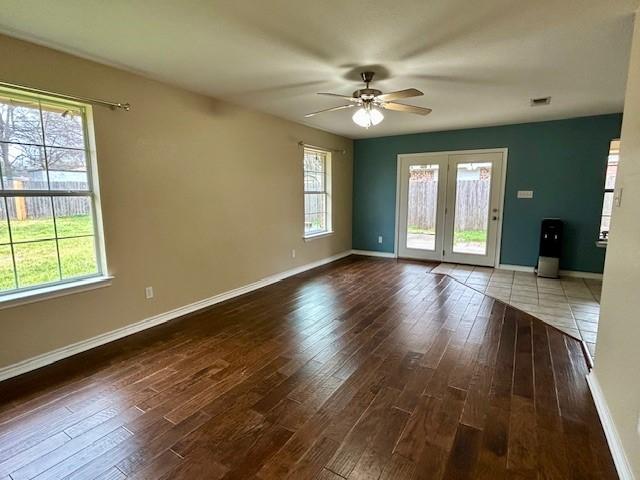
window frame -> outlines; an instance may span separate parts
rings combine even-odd
[[[598,238],[597,242],[607,242],[610,231],[608,231],[606,237],[603,236],[601,228],[604,217],[609,217],[610,222],[613,211],[610,215],[604,215],[604,210],[606,195],[607,193],[611,193],[615,200],[615,184],[617,180],[617,168],[614,180],[614,188],[606,188],[607,180],[607,171],[610,165],[609,158],[613,155],[611,154],[614,142],[618,142],[618,151],[616,155],[618,159],[617,167],[619,167],[620,151],[620,138],[615,138],[610,141],[606,164],[605,165],[605,175],[602,201],[602,205],[599,218],[599,225]]]
[[[17,142],[6,142],[18,145],[33,145],[42,149],[47,168],[46,173],[49,186],[49,177],[47,149],[54,148],[83,151],[86,164],[87,190],[56,190],[51,188],[43,190],[20,190],[4,188],[4,180],[0,173],[0,199],[6,212],[9,240],[13,265],[16,288],[0,292],[0,308],[22,304],[109,285],[113,277],[108,274],[99,186],[94,123],[92,105],[50,95],[25,92],[17,88],[0,87],[0,94],[21,101],[37,104],[41,119],[43,118],[43,104],[50,104],[56,107],[73,109],[79,111],[82,117],[83,135],[84,144],[83,148],[47,145],[43,123],[42,127],[42,145]],[[51,200],[54,237],[45,239],[40,239],[36,241],[56,241],[56,258],[60,276],[59,280],[21,287],[18,285],[14,245],[27,242],[14,242],[11,231],[8,204],[8,199],[17,197],[45,197]],[[58,243],[60,239],[90,237],[87,235],[58,238],[57,226],[55,216],[55,199],[64,197],[87,198],[90,204],[92,220],[94,251],[96,262],[96,273],[76,276],[69,278],[61,278],[61,259]]]
[[[308,240],[319,238],[333,234],[331,185],[332,181],[331,168],[332,160],[330,151],[315,147],[304,145],[303,148],[302,168],[303,198],[303,239]],[[306,194],[319,195],[324,195],[325,201],[325,228],[321,230],[306,232]],[[306,178],[308,170],[305,167],[305,158],[308,152],[322,155],[324,162],[323,182],[324,190],[306,190]]]

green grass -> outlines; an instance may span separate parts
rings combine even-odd
[[[414,226],[408,226],[407,231],[411,234],[428,234],[433,235],[435,230],[431,229],[425,229],[420,227]]]
[[[95,273],[97,269],[93,237],[83,237],[79,238],[59,238],[58,247],[60,254],[60,268],[58,268],[56,242],[53,240],[19,244],[14,244],[14,251],[19,287],[26,287]],[[53,221],[49,219],[33,220],[11,221],[13,241],[31,241],[54,237]],[[92,218],[86,214],[82,216],[63,217],[56,219],[58,237],[84,235],[92,235],[93,231]],[[0,245],[0,290],[16,289],[10,245]],[[0,243],[8,243],[8,233],[5,221],[0,228]]]
[[[470,243],[477,242],[481,243],[486,241],[486,232],[482,230],[468,230],[466,231],[459,231],[454,233],[454,239],[455,243]],[[407,229],[408,233],[413,234],[426,234],[433,235],[435,230],[430,229],[426,229],[416,226],[408,226]]]
[[[459,231],[454,233],[454,243],[482,243],[486,241],[486,231],[480,230],[469,230],[465,231]]]

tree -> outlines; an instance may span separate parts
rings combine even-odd
[[[86,169],[82,149],[84,149],[84,131],[82,123],[82,117],[77,109],[70,108],[66,110],[37,102],[22,101],[0,96],[0,168],[5,179],[10,179],[36,171],[51,170],[79,171]],[[46,143],[46,158],[44,151]]]

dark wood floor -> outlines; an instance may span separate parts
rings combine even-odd
[[[496,301],[445,276],[429,274],[430,265],[353,256],[219,305],[205,312],[150,330],[35,372],[0,384],[0,479],[242,479],[378,479],[503,478],[596,479],[617,478],[585,379],[587,370],[580,344],[532,317]]]

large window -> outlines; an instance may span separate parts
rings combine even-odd
[[[102,274],[103,257],[97,232],[95,173],[92,169],[87,118],[90,111],[87,106],[51,98],[26,95],[14,90],[0,89],[0,297],[15,293],[73,281]]]
[[[607,163],[606,176],[604,190],[604,196],[599,237],[600,240],[606,240],[609,234],[610,222],[614,200],[614,190],[619,160],[620,140],[613,140],[610,145],[609,155]]]
[[[331,179],[331,156],[329,152],[319,150],[307,147],[304,150],[304,237],[311,237],[324,234],[331,232],[331,197],[330,193]]]

